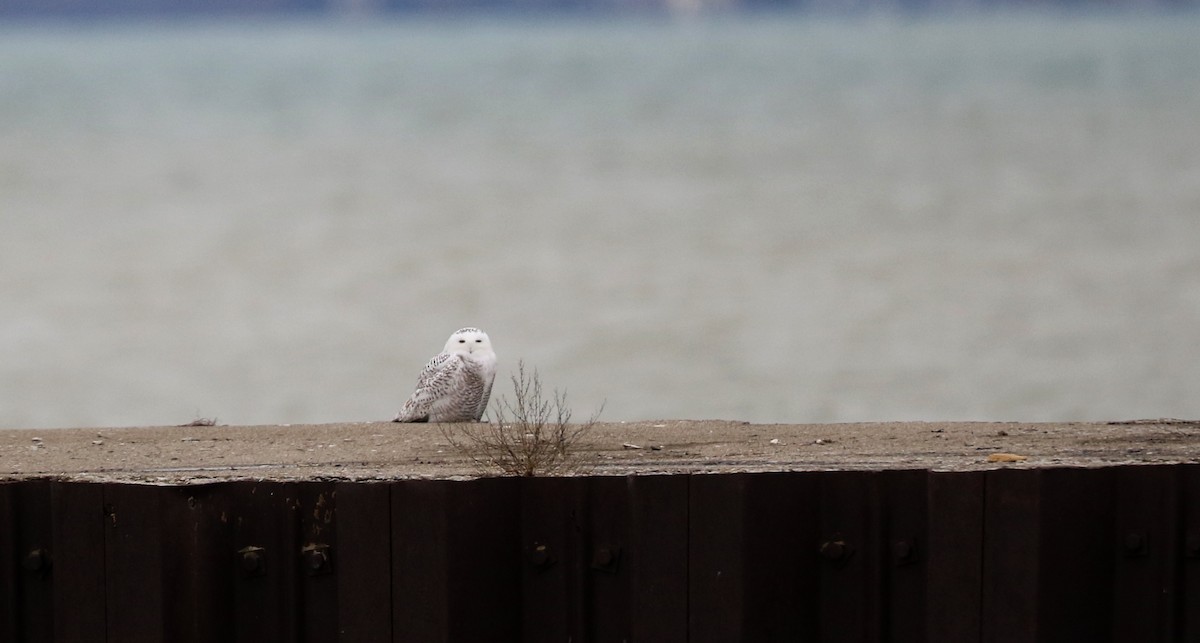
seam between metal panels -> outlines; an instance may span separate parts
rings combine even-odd
[[[685,641],[691,641],[691,619],[692,595],[690,578],[692,570],[691,547],[693,535],[691,519],[691,484],[694,475],[688,475],[685,480],[686,488],[684,499],[684,505],[686,532],[684,540],[685,553],[684,578],[683,586],[685,590],[685,617],[683,621]]]
[[[975,540],[978,548],[979,571],[978,586],[977,590],[979,599],[977,608],[976,631],[975,640],[982,643],[985,629],[985,596],[986,580],[988,572],[985,539],[988,532],[988,499],[989,495],[988,488],[991,476],[988,471],[983,473],[980,495],[980,532]]]

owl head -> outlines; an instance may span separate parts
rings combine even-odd
[[[467,327],[457,330],[449,338],[444,348],[444,352],[476,354],[493,352],[490,340],[486,333],[476,328]]]

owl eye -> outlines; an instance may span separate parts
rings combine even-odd
[[[460,338],[459,343],[465,343],[466,340],[465,339],[461,339]]]
[[[477,343],[481,343],[482,340],[480,339],[476,339],[475,342]]]

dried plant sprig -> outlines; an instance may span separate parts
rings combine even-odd
[[[467,456],[485,473],[501,472],[506,475],[527,476],[579,473],[585,469],[587,464],[576,446],[581,439],[594,425],[603,409],[603,405],[584,423],[570,424],[572,413],[567,403],[567,394],[555,389],[549,397],[544,394],[538,370],[528,374],[523,361],[519,361],[516,373],[510,376],[513,389],[513,399],[501,394],[488,421],[482,424],[447,424],[442,427],[442,433],[453,448]]]

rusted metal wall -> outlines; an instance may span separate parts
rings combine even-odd
[[[902,471],[377,482],[226,482],[189,487],[40,481],[0,483],[0,641],[117,642],[465,641],[721,643],[744,641],[1200,641],[1200,465],[1071,469],[1015,469],[967,473]]]

